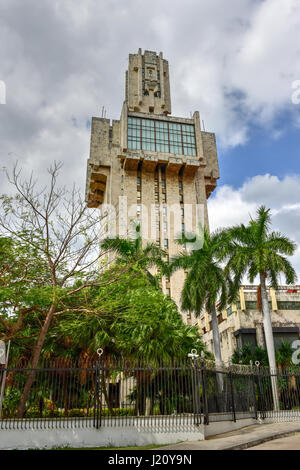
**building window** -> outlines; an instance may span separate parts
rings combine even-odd
[[[175,154],[196,156],[196,149],[194,125],[149,119],[144,119],[128,116],[128,148],[139,150],[149,150],[155,152],[170,153]]]
[[[300,310],[300,301],[277,301],[277,305],[279,310]]]
[[[227,316],[229,316],[233,313],[231,304],[227,309],[226,312],[227,310]]]
[[[273,331],[274,345],[276,350],[280,348],[283,342],[291,345],[294,341],[299,340],[299,333],[295,332],[288,332],[282,333],[274,331],[274,328]]]
[[[168,249],[168,239],[164,239],[164,249]]]
[[[163,223],[163,231],[166,232],[167,232],[167,223],[165,220]]]
[[[170,288],[166,288],[166,294],[169,296],[171,296]]]
[[[246,300],[245,302],[246,310],[257,310],[257,302],[256,300],[252,301],[248,301]],[[238,309],[242,308],[241,307],[240,301],[236,303]],[[272,304],[270,300],[269,303],[269,307],[272,311]]]
[[[165,206],[163,206],[162,210],[163,214],[163,217],[167,217],[167,207]]]
[[[237,347],[240,349],[247,345],[248,345],[251,350],[253,350],[257,345],[256,337],[256,333],[255,332],[251,333],[247,333],[242,331],[239,331],[238,334],[235,334],[236,337]]]

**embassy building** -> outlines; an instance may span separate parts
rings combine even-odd
[[[129,62],[125,82],[125,99],[119,120],[113,120],[97,117],[92,117],[90,152],[87,167],[86,200],[89,208],[100,208],[100,217],[107,236],[130,236],[131,227],[139,221],[143,238],[150,242],[154,242],[166,251],[170,258],[178,253],[180,248],[176,241],[182,232],[198,232],[199,223],[208,227],[207,200],[216,187],[219,173],[215,134],[201,130],[199,111],[189,118],[171,116],[171,99],[168,61],[163,58],[163,54],[139,49],[138,54],[129,54]],[[162,291],[169,295],[180,305],[180,298],[185,276],[184,271],[177,271],[169,278],[162,279]],[[186,323],[193,324],[197,323],[190,313],[182,314]]]

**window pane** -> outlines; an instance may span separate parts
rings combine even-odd
[[[196,151],[194,126],[189,124],[185,124],[149,119],[143,119],[132,117],[128,117],[128,148],[140,150],[140,149],[165,153],[191,155],[196,156]]]

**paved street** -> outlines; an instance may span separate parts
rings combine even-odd
[[[183,442],[164,447],[164,450],[237,450],[250,449],[255,450],[271,448],[274,449],[300,449],[300,422],[280,422],[282,423],[262,424],[254,425],[242,428],[242,429],[222,434],[217,436],[211,437],[203,441],[193,441]],[[284,437],[289,434],[291,436]]]
[[[277,439],[267,442],[264,443],[254,447],[249,448],[246,450],[300,450],[300,432],[295,435],[283,438]]]

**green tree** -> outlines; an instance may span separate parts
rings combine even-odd
[[[181,306],[184,311],[193,311],[199,317],[204,307],[211,315],[215,358],[217,363],[221,364],[222,360],[216,306],[219,301],[218,307],[221,312],[226,307],[227,297],[227,284],[222,266],[220,264],[220,254],[224,241],[224,236],[223,232],[216,232],[211,235],[206,228],[196,237],[191,234],[177,241],[185,248],[180,254],[172,259],[170,265],[170,272],[182,269],[187,271],[181,297]],[[187,245],[191,247],[191,251],[186,249]],[[200,247],[196,246],[200,243]]]
[[[285,236],[278,232],[270,231],[271,218],[270,210],[262,206],[257,209],[257,217],[250,220],[250,223],[246,226],[242,224],[231,228],[227,232],[228,240],[224,247],[223,255],[228,255],[228,260],[226,268],[226,272],[231,274],[233,278],[233,282],[231,290],[231,298],[234,298],[245,274],[247,274],[251,283],[253,283],[256,276],[259,276],[260,284],[260,290],[259,307],[262,312],[264,329],[270,369],[276,372],[276,363],[274,343],[271,318],[267,293],[267,281],[273,288],[278,289],[278,278],[279,274],[283,273],[287,284],[293,284],[296,280],[296,273],[290,262],[286,256],[291,256],[295,251],[296,247],[295,243],[290,240]],[[275,408],[278,408],[278,391],[276,378],[272,382],[273,398]]]
[[[91,288],[89,294],[91,305],[90,313],[82,312],[75,315],[71,311],[67,314],[63,314],[56,328],[52,330],[53,340],[56,344],[59,338],[70,338],[69,348],[78,352],[83,351],[91,357],[95,357],[97,349],[101,347],[104,351],[103,360],[108,364],[122,358],[130,363],[138,361],[146,365],[146,369],[135,370],[136,388],[136,413],[145,414],[147,398],[145,392],[154,386],[157,374],[148,367],[155,366],[162,361],[166,363],[185,359],[189,351],[196,347],[199,352],[205,349],[197,327],[185,325],[175,303],[152,284],[143,273],[134,267],[124,275],[118,282],[99,289]],[[106,402],[110,412],[114,414],[106,389],[105,380],[110,380],[106,369],[107,378],[102,375],[102,384]],[[111,269],[120,269],[119,265]],[[104,276],[111,276],[107,271]],[[149,406],[153,408],[153,402]]]
[[[165,295],[158,289],[140,272],[133,269],[122,276],[116,283],[99,288],[91,288],[89,292],[84,292],[89,298],[86,303],[90,302],[90,310],[86,312],[79,312],[74,315],[70,307],[70,312],[62,314],[57,325],[52,331],[53,341],[60,337],[70,337],[72,347],[90,351],[92,356],[99,347],[103,348],[107,358],[116,359],[120,357],[135,360],[143,360],[149,363],[158,361],[185,358],[192,348],[197,347],[200,351],[205,349],[197,327],[185,325],[175,303],[169,296]],[[108,278],[114,274],[108,272],[102,275]],[[113,270],[121,268],[114,266]]]
[[[21,171],[15,166],[12,175],[7,177],[17,193],[13,196],[4,195],[0,196],[0,229],[2,238],[10,238],[17,249],[16,257],[20,256],[22,250],[33,262],[32,267],[26,260],[26,256],[23,256],[23,272],[15,268],[15,274],[8,268],[0,268],[1,284],[4,305],[10,295],[10,304],[13,309],[13,296],[18,304],[14,312],[18,317],[19,327],[22,323],[28,307],[31,313],[38,308],[40,313],[40,324],[36,342],[33,347],[31,365],[33,369],[37,367],[44,342],[55,315],[65,307],[81,291],[92,286],[102,286],[98,273],[100,257],[105,264],[106,253],[99,249],[99,213],[88,209],[79,191],[74,186],[71,190],[58,186],[58,177],[61,164],[56,163],[49,170],[49,184],[42,190],[32,176],[27,180],[22,178]],[[26,401],[35,376],[34,369],[29,375],[22,395],[18,416],[23,417]],[[7,311],[10,307],[6,303],[6,309],[0,314],[2,333],[8,337],[10,322],[7,318]],[[114,283],[117,279],[106,279],[106,283]],[[17,293],[15,281],[21,290]],[[22,295],[22,285],[26,286]],[[124,272],[130,267],[125,265]]]
[[[113,239],[106,238],[101,243],[101,248],[111,253],[116,255],[116,259],[113,260],[119,265],[130,265],[130,269],[133,271],[137,270],[142,273],[150,282],[154,286],[158,287],[161,275],[161,271],[165,266],[166,252],[154,243],[143,243],[143,242],[140,232],[141,228],[138,223],[135,227],[135,238],[124,238],[116,237]],[[159,272],[155,275],[151,273],[151,268],[155,268]]]
[[[14,347],[12,353],[19,344],[36,337],[44,309],[48,307],[49,295],[51,280],[47,273],[46,266],[43,259],[39,258],[35,249],[25,243],[13,240],[12,238],[0,236],[0,306],[1,310],[0,317],[0,338],[4,341],[14,340]]]

